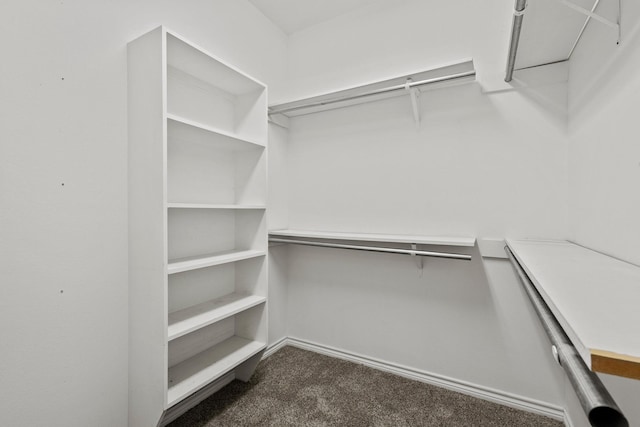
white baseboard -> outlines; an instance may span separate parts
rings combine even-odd
[[[349,361],[404,377],[440,387],[517,409],[564,421],[567,426],[571,427],[571,423],[562,408],[551,404],[501,391],[431,373],[376,359],[331,347],[291,337],[285,337],[269,347],[265,353],[265,357],[275,352],[286,345]]]
[[[263,360],[287,345],[288,339],[287,337],[283,337],[283,338],[268,346],[262,357],[262,361]]]

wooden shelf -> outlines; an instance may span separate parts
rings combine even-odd
[[[265,147],[265,143],[255,140],[241,137],[226,131],[172,114],[167,113],[169,139],[173,141],[184,141],[206,143],[220,149],[233,150],[237,151],[242,150],[261,149]]]
[[[173,274],[222,264],[229,263],[266,255],[266,251],[254,250],[250,250],[238,251],[234,250],[199,256],[189,257],[172,260],[169,261],[167,269],[167,274]]]
[[[170,368],[168,372],[168,378],[167,405],[171,406],[191,394],[208,384],[266,348],[266,343],[248,340],[237,336],[233,336],[209,349]]]
[[[586,365],[594,371],[631,378],[640,379],[640,335],[637,328],[640,323],[640,311],[637,306],[640,299],[640,267],[613,258],[566,241],[525,241],[507,240],[509,247],[582,357]]]
[[[387,234],[374,234],[352,233],[338,232],[316,231],[290,230],[271,230],[268,235],[275,237],[288,237],[341,240],[360,241],[385,242],[396,243],[410,243],[430,245],[456,246],[471,247],[475,245],[475,237],[434,236],[395,235]]]
[[[205,209],[238,210],[263,210],[267,207],[263,205],[249,205],[227,204],[208,204],[186,203],[168,203],[167,207],[171,209]]]
[[[168,319],[168,341],[172,340],[231,316],[265,302],[267,298],[262,296],[233,293],[223,297],[209,301],[181,310],[169,314]]]

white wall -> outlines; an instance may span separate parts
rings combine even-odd
[[[288,133],[286,129],[276,124],[269,124],[268,179],[269,198],[268,203],[268,226],[270,230],[287,228],[288,220],[288,167],[287,155],[288,151]],[[274,344],[287,336],[288,286],[287,271],[288,259],[286,246],[272,247],[269,252],[269,293],[268,297],[269,337],[269,344]]]
[[[288,142],[290,228],[363,232],[558,238],[565,238],[567,209],[566,86],[562,66],[553,69],[553,76],[528,74],[520,77],[523,90],[504,90],[504,72],[512,9],[508,2],[442,1],[404,1],[391,6],[380,4],[290,35],[288,98],[320,93],[473,57],[478,71],[478,83],[423,93],[421,100],[422,126],[416,130],[408,98],[399,98],[292,119]],[[411,258],[291,246],[288,264],[288,323],[291,336],[519,396],[560,406],[562,390],[556,367],[552,365],[547,341],[506,260],[482,261],[475,249],[472,263],[427,259],[423,276],[419,276]]]
[[[603,25],[590,25],[572,59],[570,69],[570,154],[569,158],[570,188],[571,234],[577,242],[636,264],[640,264],[640,228],[637,221],[640,216],[640,192],[637,187],[640,180],[640,145],[638,141],[638,113],[640,106],[640,76],[638,72],[640,65],[640,23],[640,3],[633,1],[623,1],[623,34],[622,43],[618,48],[615,43],[615,32]],[[604,3],[598,12],[606,15],[616,12],[607,8],[614,7],[617,2]]]
[[[126,43],[162,23],[270,85],[270,90],[278,90],[285,72],[286,37],[247,2],[234,0],[145,1],[27,0],[17,2],[3,2],[0,12],[0,76],[0,246],[2,289],[0,304],[1,345],[0,425],[11,426],[125,426],[127,416],[127,201]]]
[[[580,244],[636,264],[640,264],[640,227],[638,223],[640,216],[640,153],[638,115],[640,104],[640,3],[630,0],[622,0],[622,44],[616,47],[616,34],[609,28],[596,22],[591,23],[571,60],[569,86],[570,123],[569,144],[569,211],[570,237]],[[640,409],[636,403],[640,392],[640,381],[602,375],[603,381],[633,426],[640,425]],[[588,424],[570,387],[566,387],[569,413],[575,427],[587,426]],[[615,19],[617,2],[602,2],[597,12],[604,16]]]

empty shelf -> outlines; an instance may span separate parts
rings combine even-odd
[[[167,206],[169,208],[182,209],[218,209],[225,210],[223,209],[234,210],[262,210],[267,208],[263,205],[250,205],[228,204],[209,204],[187,203],[168,203]]]
[[[171,209],[200,209],[241,210],[263,210],[267,208],[263,205],[251,205],[229,204],[210,204],[188,203],[167,203],[167,207]]]
[[[234,336],[209,349],[170,368],[168,372],[169,387],[167,396],[168,406],[172,405],[193,393],[263,350],[267,345],[262,342],[249,340]]]
[[[223,297],[180,310],[169,314],[168,319],[168,340],[173,340],[203,327],[210,325],[218,321],[265,302],[267,298],[262,296],[233,293]]]
[[[200,142],[215,146],[217,148],[229,150],[247,150],[264,148],[265,144],[258,141],[241,137],[222,130],[171,114],[167,114],[168,124],[168,135],[171,140],[180,141]]]
[[[181,70],[206,83],[219,88],[234,95],[239,95],[265,89],[265,85],[250,77],[234,67],[218,59],[210,53],[172,32],[167,32],[167,65]]]
[[[508,240],[508,246],[582,357],[585,363],[592,371],[640,379],[640,337],[637,326],[640,322],[638,303],[640,299],[640,267],[619,260],[566,241],[520,241]]]
[[[289,230],[274,230],[269,232],[269,236],[280,237],[298,237],[322,239],[361,241],[386,242],[397,243],[409,243],[435,245],[472,247],[475,245],[475,237],[434,236],[393,235],[389,234],[373,234],[353,233],[337,232],[315,231]]]
[[[168,261],[167,274],[172,274],[228,263],[248,259],[265,255],[265,251],[257,250],[250,250],[238,251],[234,250],[205,255],[182,258]]]

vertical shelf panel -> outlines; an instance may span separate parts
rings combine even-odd
[[[129,425],[156,425],[165,407],[166,395],[167,359],[166,330],[166,296],[165,291],[167,279],[163,261],[166,257],[166,212],[160,208],[165,205],[165,169],[164,94],[165,90],[164,71],[165,66],[164,29],[158,28],[128,44],[128,133],[129,181],[128,185],[129,255],[129,332],[132,343],[129,347]]]

